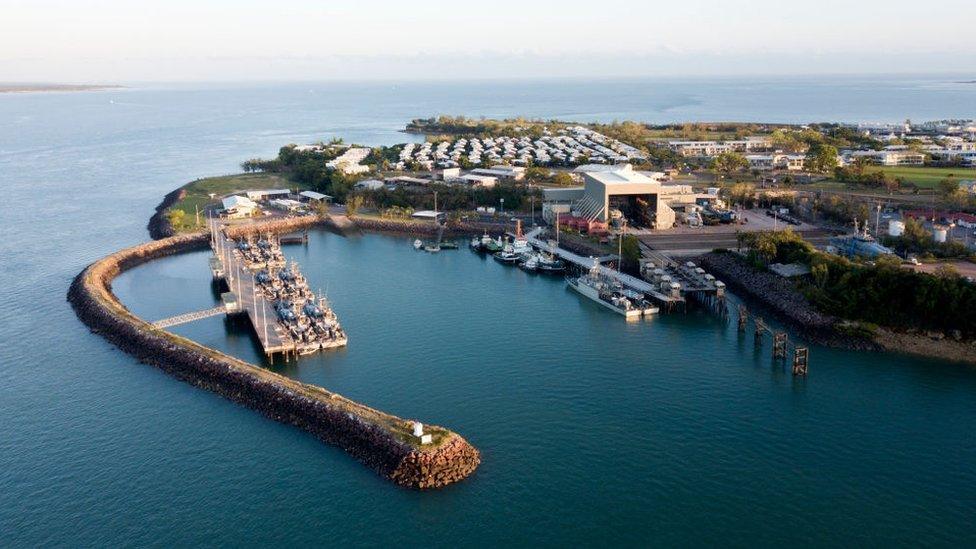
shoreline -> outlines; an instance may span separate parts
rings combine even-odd
[[[955,341],[945,335],[933,336],[925,333],[899,332],[883,327],[877,328],[871,339],[850,333],[844,329],[850,322],[817,311],[789,282],[769,273],[757,271],[744,264],[730,253],[718,254],[713,252],[699,255],[695,262],[715,272],[740,297],[771,315],[809,342],[827,347],[860,351],[893,352],[976,365],[976,342]],[[438,231],[432,224],[407,219],[384,219],[360,216],[329,215],[325,217],[312,216],[281,219],[267,223],[296,223],[304,228],[319,226],[345,235],[353,231],[364,231],[405,236],[431,236]],[[177,235],[163,213],[183,196],[183,186],[164,196],[147,225],[151,238],[156,239]],[[512,229],[505,223],[462,223],[444,228],[444,236],[451,237],[479,236],[484,232],[507,232]],[[593,250],[583,242],[575,246],[570,243],[562,243],[577,252],[592,254]],[[231,230],[246,230],[247,225],[242,225]],[[296,229],[280,229],[280,233]]]
[[[774,274],[755,270],[730,252],[722,253],[712,252],[698,257],[695,261],[717,275],[743,300],[769,313],[799,335],[812,343],[828,347],[858,351],[891,352],[955,362],[972,366],[976,363],[976,343],[956,341],[942,335],[934,337],[922,333],[900,332],[879,326],[870,339],[846,333],[843,328],[849,325],[849,321],[819,312],[789,282]]]
[[[0,94],[20,94],[43,93],[78,92],[101,91],[120,89],[127,89],[127,86],[106,84],[102,85],[47,84],[0,84]]]
[[[431,223],[407,219],[385,219],[368,216],[354,215],[350,217],[344,214],[328,214],[324,216],[311,215],[299,217],[280,217],[269,220],[231,226],[230,231],[246,230],[247,226],[264,225],[271,223],[280,223],[285,220],[303,220],[299,225],[305,224],[304,228],[310,228],[317,225],[344,234],[352,230],[357,230],[416,236],[429,236],[437,233],[437,227]],[[167,193],[155,208],[146,226],[150,239],[157,240],[191,233],[181,233],[173,228],[166,215],[166,211],[186,196],[185,184]],[[485,232],[507,231],[513,229],[509,223],[462,222],[445,225],[443,235],[449,237],[479,236]]]
[[[399,486],[418,489],[439,488],[467,478],[480,465],[480,453],[461,436],[443,427],[425,424],[425,430],[434,436],[432,444],[419,446],[411,436],[412,422],[369,407],[317,386],[302,383],[163,330],[159,330],[131,313],[111,291],[111,282],[122,272],[157,258],[208,248],[209,232],[196,232],[151,241],[113,253],[91,264],[75,277],[66,296],[80,320],[92,330],[141,362],[153,365],[180,380],[210,391],[261,413],[270,418],[302,429],[323,441],[341,448],[368,467]],[[257,226],[233,228],[228,233],[241,235],[249,230],[265,232],[282,232],[315,225],[318,219],[279,220]]]

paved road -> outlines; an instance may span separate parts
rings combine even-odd
[[[639,240],[651,248],[660,251],[710,250],[716,248],[735,248],[738,244],[735,233],[714,233],[700,232],[698,233],[639,235]],[[810,231],[799,231],[799,234],[814,245],[822,245],[827,243],[830,233],[822,230],[814,230]]]

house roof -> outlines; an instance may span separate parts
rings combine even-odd
[[[332,198],[328,195],[327,195],[313,191],[306,190],[299,193],[301,197],[302,196],[308,198],[312,200],[320,200]]]
[[[235,195],[221,199],[224,209],[247,208],[255,208],[256,204],[250,199],[244,196]]]

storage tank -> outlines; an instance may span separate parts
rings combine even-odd
[[[946,242],[947,236],[947,228],[942,226],[933,226],[933,237],[934,241],[938,243],[942,243]]]
[[[904,232],[905,226],[904,222],[896,220],[890,220],[888,227],[888,235],[894,237],[898,237],[902,236]]]

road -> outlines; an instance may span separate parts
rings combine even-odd
[[[708,228],[703,228],[693,233],[685,232],[678,234],[668,233],[660,234],[646,234],[638,235],[638,239],[652,249],[665,252],[669,255],[695,255],[707,252],[717,248],[735,249],[738,245],[735,232],[708,232]],[[827,231],[814,229],[796,231],[814,246],[822,246],[827,244],[831,234]],[[748,226],[740,226],[743,231],[750,230]]]

